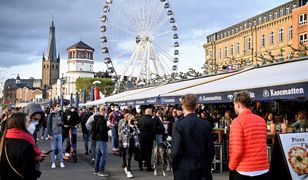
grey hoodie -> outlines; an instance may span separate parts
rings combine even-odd
[[[39,114],[37,113],[41,114],[41,118],[40,123],[41,123],[45,116],[45,114],[42,108],[41,109],[41,105],[36,103],[31,103],[26,106],[25,107],[23,111],[25,113],[29,115],[31,119],[31,117],[35,114]]]

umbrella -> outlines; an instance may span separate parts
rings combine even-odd
[[[62,94],[61,96],[61,110],[63,113],[64,100],[64,98]]]
[[[80,93],[76,92],[76,102],[75,100],[76,104],[75,103],[76,107],[77,109],[79,105],[79,94]]]
[[[90,101],[94,101],[94,87],[92,85],[91,90],[91,94]]]
[[[86,90],[87,89],[84,89],[83,94],[83,104],[86,103],[87,94],[85,93],[87,93]]]
[[[70,100],[70,107],[74,106],[73,105],[73,93],[71,93]]]

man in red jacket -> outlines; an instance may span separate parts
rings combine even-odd
[[[254,179],[263,180],[268,179],[269,163],[267,157],[267,147],[266,143],[267,137],[267,130],[266,125],[264,119],[257,115],[253,114],[249,108],[251,103],[250,95],[248,91],[242,91],[235,94],[234,105],[234,109],[238,116],[232,123],[230,129],[229,158],[230,180]]]

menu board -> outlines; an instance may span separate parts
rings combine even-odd
[[[283,154],[290,174],[293,180],[294,179],[304,179],[308,178],[308,132],[304,132],[300,133],[294,133],[278,134]]]

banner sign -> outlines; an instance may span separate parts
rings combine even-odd
[[[251,98],[253,101],[258,100],[266,100],[289,99],[293,99],[301,97],[308,97],[308,82],[301,83],[285,85],[268,87],[251,89],[247,89],[250,93]],[[235,90],[237,91],[222,92],[202,94],[197,93],[197,97],[198,103],[222,103],[233,102],[236,93],[241,90]],[[129,105],[138,105],[161,104],[180,104],[180,98],[183,96],[173,96],[159,97],[159,94],[158,97],[149,98],[136,100],[131,100],[123,102],[118,102],[124,106]]]
[[[306,83],[301,83],[286,85],[269,87],[252,89],[247,89],[250,93],[251,98],[253,101],[256,100],[265,100],[286,99],[292,99],[302,97],[308,97],[308,82],[304,82]],[[197,94],[198,103],[220,103],[233,102],[236,93],[241,90],[235,90],[237,91],[221,92],[215,93],[201,94]],[[177,100],[182,97],[180,96],[176,97],[172,96],[174,97],[162,97],[161,100],[162,104],[169,104],[166,102],[170,102],[181,103]]]
[[[305,132],[301,133],[296,133],[278,134],[280,141],[283,154],[289,170],[290,176],[291,174],[292,179],[306,179],[308,176],[308,132]]]

